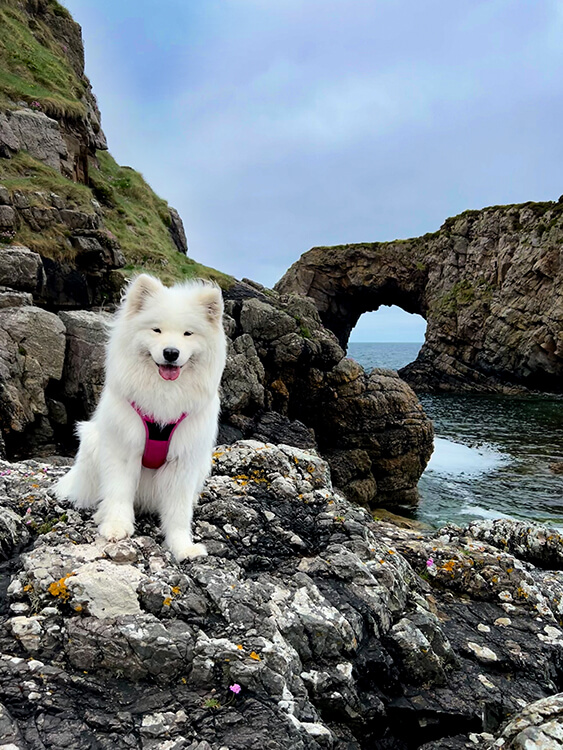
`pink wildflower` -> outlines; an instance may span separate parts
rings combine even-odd
[[[239,694],[241,691],[241,686],[238,684],[236,683],[232,685],[228,688],[235,694]]]

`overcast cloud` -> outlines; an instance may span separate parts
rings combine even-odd
[[[155,190],[181,212],[193,258],[239,277],[248,276],[271,287],[301,254],[312,246],[410,237],[436,230],[446,218],[469,208],[534,200],[556,200],[563,191],[561,175],[563,103],[563,2],[557,0],[170,0],[64,0],[76,20],[83,25],[87,71],[99,101],[110,149],[118,161],[142,171]],[[384,327],[373,317],[360,323],[354,337],[371,340],[419,340],[422,331],[388,309]]]

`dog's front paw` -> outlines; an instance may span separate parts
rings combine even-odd
[[[132,535],[134,530],[134,523],[118,518],[109,518],[99,522],[98,530],[100,535],[109,541],[117,541],[123,539]]]
[[[185,560],[207,555],[207,550],[204,544],[198,543],[180,542],[176,541],[169,544],[170,549],[178,562]]]

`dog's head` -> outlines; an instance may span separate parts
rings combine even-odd
[[[175,381],[181,376],[183,369],[195,364],[198,360],[207,359],[212,350],[225,344],[222,325],[223,303],[220,287],[210,282],[201,280],[182,283],[169,288],[164,286],[157,278],[143,273],[132,281],[125,294],[116,323],[124,346],[131,346],[144,364],[153,368],[164,381]]]

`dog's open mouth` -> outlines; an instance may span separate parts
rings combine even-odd
[[[168,364],[163,364],[158,366],[160,376],[166,380],[173,380],[177,379],[180,373],[181,367],[176,365]]]

